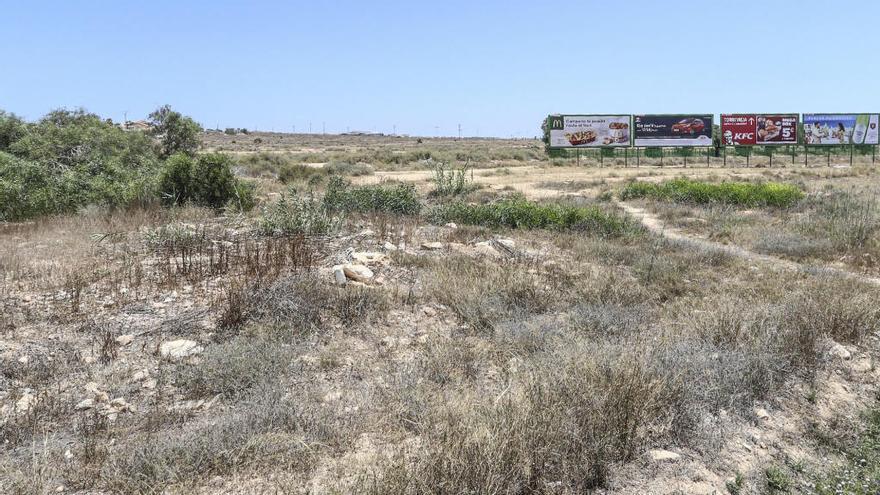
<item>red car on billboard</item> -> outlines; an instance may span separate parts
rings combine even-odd
[[[686,118],[673,125],[671,130],[675,134],[686,134],[695,135],[701,133],[705,128],[705,124],[701,119],[695,118]]]

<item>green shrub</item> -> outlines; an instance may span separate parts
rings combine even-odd
[[[460,168],[452,168],[441,162],[435,165],[433,172],[433,181],[435,185],[435,189],[431,192],[431,196],[454,196],[463,194],[473,190],[473,184],[468,181],[467,174],[469,167],[467,163]]]
[[[728,204],[749,207],[763,206],[782,207],[790,207],[804,197],[804,193],[794,185],[769,182],[759,183],[728,182],[717,184],[712,184],[684,179],[677,179],[658,184],[643,182],[630,182],[619,192],[622,200],[646,198],[671,201],[681,203],[710,204]]]
[[[26,125],[20,118],[13,114],[0,110],[0,151],[4,151],[8,149],[11,144],[23,137],[26,131]]]
[[[251,210],[255,204],[255,188],[252,184],[244,182],[235,177],[231,169],[232,160],[228,155],[217,153],[206,154],[193,158],[183,153],[177,153],[167,158],[159,177],[159,192],[165,204],[176,205],[191,202],[196,204],[215,208],[228,207],[241,211]]]
[[[340,228],[343,218],[339,215],[334,215],[325,205],[310,193],[304,197],[299,197],[291,190],[288,194],[283,194],[279,200],[263,208],[262,215],[260,219],[260,228],[264,234],[270,235],[277,234],[303,234],[312,235],[333,233]]]
[[[323,203],[329,210],[342,211],[371,212],[383,212],[407,215],[414,215],[420,213],[421,205],[414,186],[410,184],[353,186],[347,181],[338,176],[334,176],[329,180]]]
[[[15,123],[10,126],[26,126],[27,132],[10,132],[3,135],[16,141],[10,143],[0,159],[0,215],[6,220],[18,220],[40,215],[69,212],[88,205],[121,206],[149,200],[155,195],[154,181],[159,162],[156,156],[150,139],[141,132],[126,132],[94,115],[81,110],[56,110],[34,124]]]
[[[192,197],[191,177],[194,159],[185,154],[179,153],[169,157],[165,162],[159,177],[159,190],[162,197],[163,203],[173,205],[182,203]]]
[[[547,229],[580,231],[605,237],[621,235],[638,230],[636,225],[626,217],[607,212],[596,206],[584,207],[560,204],[539,204],[520,198],[513,198],[489,204],[475,205],[460,202],[437,206],[431,212],[431,219],[437,223],[453,222],[488,227],[504,227],[518,229]]]

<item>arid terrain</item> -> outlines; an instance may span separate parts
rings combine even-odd
[[[682,494],[880,493],[880,369],[880,174],[870,155],[815,157],[767,156],[709,156],[650,158],[547,155],[541,141],[207,132],[199,152],[228,152],[237,178],[255,186],[256,207],[249,211],[149,204],[126,208],[84,207],[75,212],[0,223],[0,493],[279,493]]]

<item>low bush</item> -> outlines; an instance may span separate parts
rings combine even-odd
[[[638,227],[633,221],[621,215],[608,212],[596,206],[579,206],[560,204],[540,204],[520,198],[512,198],[489,204],[474,205],[459,202],[436,206],[431,212],[430,217],[437,223],[453,222],[468,225],[476,225],[495,228],[572,230],[605,237],[619,236],[637,231]]]
[[[434,190],[429,193],[433,196],[455,196],[467,193],[474,189],[474,184],[468,180],[467,174],[469,169],[469,163],[467,163],[460,168],[451,168],[446,164],[441,162],[434,166],[433,174]]]
[[[171,155],[166,161],[159,175],[159,189],[165,203],[176,205],[190,203],[214,208],[231,207],[240,211],[246,211],[252,208],[255,202],[253,185],[244,182],[236,178],[232,170],[232,160],[228,155],[217,153],[202,154],[194,158],[182,153]]]
[[[747,207],[765,206],[780,207],[791,207],[804,197],[804,193],[794,185],[769,182],[759,183],[728,182],[713,184],[685,179],[676,179],[658,184],[645,182],[631,182],[621,190],[619,196],[623,200],[646,198],[684,203],[705,204],[728,204]]]
[[[323,202],[326,208],[336,211],[349,211],[367,213],[382,212],[406,215],[417,215],[421,210],[422,206],[414,186],[410,184],[380,185],[354,186],[349,182],[338,176],[334,176],[329,179]]]
[[[296,195],[294,191],[290,191],[282,195],[278,201],[263,207],[259,223],[261,231],[266,235],[280,234],[284,235],[295,234],[317,235],[330,234],[338,231],[342,224],[343,216],[326,208],[326,203],[319,200],[311,193],[303,197]]]

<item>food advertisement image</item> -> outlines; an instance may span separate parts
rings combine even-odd
[[[713,116],[709,114],[684,114],[680,115],[634,115],[633,120],[634,145],[638,147],[667,146],[712,146],[712,134]]]
[[[630,147],[630,115],[557,115],[549,117],[550,135],[550,146],[556,148],[607,147]]]
[[[880,130],[878,126],[880,118],[877,114],[804,114],[804,134],[805,144],[814,145],[880,144]]]
[[[797,130],[799,118],[797,114],[722,114],[721,119],[721,137],[723,145],[739,145],[743,146],[756,145],[781,145],[798,144]]]

